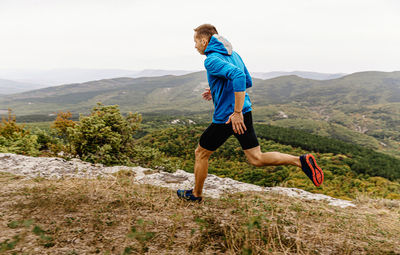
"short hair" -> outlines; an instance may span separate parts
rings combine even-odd
[[[213,25],[209,24],[203,24],[194,29],[194,30],[197,34],[196,37],[204,37],[208,39],[208,42],[214,34],[218,34],[217,30],[216,29]]]

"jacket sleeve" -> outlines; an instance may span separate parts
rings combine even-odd
[[[205,60],[204,64],[206,69],[209,74],[219,77],[223,77],[232,81],[233,87],[234,92],[242,92],[246,90],[246,76],[244,72],[234,65],[218,57],[214,56],[210,56]]]
[[[244,66],[244,72],[246,76],[246,88],[248,88],[252,87],[252,79],[245,65]]]

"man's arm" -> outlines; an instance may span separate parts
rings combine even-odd
[[[249,72],[248,71],[248,70],[244,64],[244,72],[246,76],[246,88],[248,88],[252,87],[252,79]]]
[[[235,92],[235,104],[234,113],[229,116],[229,120],[225,123],[228,124],[232,121],[232,127],[234,132],[239,134],[243,134],[247,129],[244,123],[243,117],[242,110],[244,103],[245,95],[245,91],[241,92]]]
[[[241,70],[237,67],[229,62],[225,61],[220,58],[210,56],[205,61],[205,67],[209,73],[215,76],[222,77],[227,79],[232,80],[233,88],[235,95],[235,101],[234,114],[230,115],[229,119],[226,124],[232,123],[232,127],[234,132],[239,134],[243,134],[246,129],[243,119],[242,109],[244,104],[246,85],[246,74]]]
[[[215,76],[222,77],[228,79],[232,81],[233,87],[234,92],[241,92],[246,90],[246,77],[245,73],[233,64],[215,56],[209,56],[205,61],[205,67],[209,73]]]
[[[252,79],[250,74],[246,66],[243,62],[242,57],[241,59],[240,55],[238,55],[244,66],[244,72],[246,76],[246,88],[248,88],[252,87]]]
[[[235,92],[235,105],[234,112],[238,112],[236,113],[242,112],[243,107],[245,98],[245,91],[241,92]]]

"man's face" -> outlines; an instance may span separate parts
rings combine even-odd
[[[194,35],[195,47],[201,55],[204,55],[204,52],[208,45],[208,42],[206,38],[202,37],[197,37],[197,32],[195,32]]]

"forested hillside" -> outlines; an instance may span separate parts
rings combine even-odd
[[[130,165],[134,164],[171,171],[182,169],[193,173],[194,165],[194,151],[201,135],[207,125],[201,124],[194,125],[192,120],[183,121],[176,119],[173,124],[166,124],[158,118],[141,125],[142,116],[135,114],[122,115],[118,106],[106,106],[99,103],[87,116],[81,115],[78,121],[70,120],[71,113],[59,113],[49,130],[40,125],[26,128],[17,124],[14,116],[10,113],[0,126],[0,152],[9,152],[36,156],[41,155],[56,155],[60,152],[68,158],[76,157],[89,162],[110,165]],[[211,156],[209,172],[224,177],[230,177],[237,180],[264,186],[280,185],[300,188],[310,191],[326,194],[334,197],[352,199],[360,194],[388,198],[400,198],[400,159],[363,147],[331,138],[318,136],[299,130],[256,124],[255,128],[263,151],[277,151],[298,156],[310,152],[314,154],[325,173],[325,184],[320,188],[316,188],[299,168],[292,166],[271,166],[259,168],[248,164],[243,152],[237,141],[233,136]]]
[[[263,186],[286,185],[290,187],[295,187],[340,198],[351,199],[362,193],[375,196],[400,199],[400,160],[362,147],[327,138],[315,136],[304,132],[291,129],[284,129],[263,125],[256,126],[262,151],[277,151],[296,155],[300,155],[311,151],[315,154],[319,165],[323,168],[325,175],[325,182],[321,188],[317,188],[313,185],[299,168],[292,166],[273,166],[257,168],[248,164],[238,142],[233,136],[210,157],[209,172],[213,174]],[[152,147],[166,154],[170,161],[176,163],[178,167],[190,172],[194,170],[194,151],[198,143],[199,138],[205,126],[195,127],[178,127],[159,130],[147,135],[139,140],[137,145]]]
[[[400,77],[400,72],[363,72],[349,75],[336,79],[322,81],[306,79],[295,76],[287,76],[266,80],[254,79],[254,86],[248,90],[253,104],[253,114],[255,122],[298,129],[322,136],[326,136],[353,143],[400,157]],[[130,78],[121,78],[95,81],[79,84],[72,84],[42,89],[0,98],[0,111],[6,112],[6,108],[12,108],[15,113],[23,119],[39,119],[43,120],[54,118],[56,111],[70,111],[76,116],[80,113],[87,113],[91,107],[100,101],[106,104],[118,104],[123,112],[136,111],[143,114],[155,114],[175,117],[183,115],[198,119],[209,123],[213,108],[212,103],[201,99],[201,94],[208,85],[204,71],[180,76],[169,76],[134,79]]]

